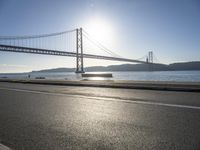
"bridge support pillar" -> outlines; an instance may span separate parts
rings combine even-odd
[[[78,29],[76,29],[76,47],[77,51],[76,56],[76,73],[84,73],[83,60],[83,43],[82,32],[82,28]]]

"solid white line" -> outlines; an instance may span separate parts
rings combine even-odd
[[[195,109],[200,110],[200,106],[183,105],[177,104],[172,104],[156,102],[144,101],[138,100],[140,99],[134,100],[121,99],[115,98],[100,97],[90,96],[79,95],[75,95],[68,93],[56,93],[43,91],[27,90],[23,89],[9,88],[0,87],[0,90],[7,90],[21,92],[31,93],[38,94],[42,94],[58,96],[64,96],[68,95],[72,97],[81,98],[93,99],[98,100],[110,101],[121,102],[131,103],[138,104],[153,105],[169,107],[182,108],[191,109]]]

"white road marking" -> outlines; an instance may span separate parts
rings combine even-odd
[[[0,143],[0,150],[11,150],[11,149],[4,145]]]
[[[172,104],[157,102],[143,101],[138,99],[136,100],[131,100],[123,99],[113,98],[101,97],[89,96],[79,95],[75,95],[68,93],[56,93],[44,91],[27,90],[23,89],[9,88],[0,87],[0,90],[8,90],[12,91],[23,92],[37,94],[42,94],[58,96],[64,96],[68,95],[72,97],[81,98],[93,99],[98,100],[110,101],[121,102],[132,103],[136,104],[153,105],[169,107],[181,108],[194,109],[200,110],[200,106],[183,105],[177,104]]]

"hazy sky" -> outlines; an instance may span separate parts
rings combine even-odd
[[[90,31],[90,27],[88,24],[94,23],[96,25],[95,29],[102,27],[100,33],[105,34],[106,39],[100,39],[103,44],[118,54],[125,57],[136,59],[142,57],[150,50],[152,50],[161,63],[168,63],[184,61],[200,61],[200,0],[0,0],[0,36],[13,35],[22,35],[50,33],[55,32],[82,27],[86,30]],[[19,72],[44,69],[46,68],[67,67],[75,67],[75,59],[66,57],[46,56],[27,54],[21,54],[0,52],[0,72]],[[98,65],[106,65],[117,64],[116,62],[91,60],[85,60],[85,66]],[[108,30],[104,33],[102,29]]]

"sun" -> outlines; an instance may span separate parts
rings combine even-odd
[[[100,42],[106,42],[106,43],[110,41],[110,42],[112,41],[114,37],[113,33],[113,29],[110,24],[109,21],[104,20],[99,18],[94,18],[90,20],[86,23],[85,28],[88,34],[89,34],[96,40]]]

